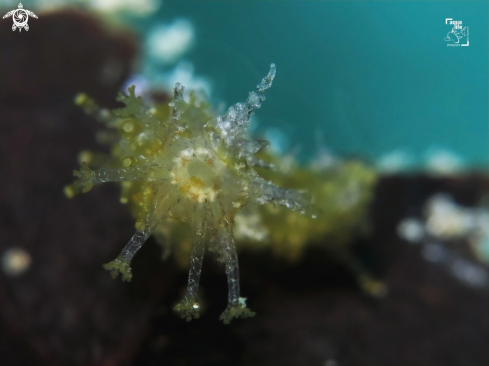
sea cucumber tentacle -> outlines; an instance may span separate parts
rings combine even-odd
[[[239,272],[238,258],[233,234],[231,226],[226,220],[222,220],[218,234],[225,267],[225,271],[228,281],[228,303],[231,305],[237,305],[240,295]]]
[[[114,280],[118,275],[120,273],[123,281],[131,282],[132,276],[131,269],[130,265],[131,261],[134,256],[151,234],[152,229],[148,227],[146,230],[142,231],[137,230],[123,249],[119,256],[113,261],[103,265],[103,268],[109,271],[111,276]]]
[[[170,214],[172,208],[180,201],[174,197],[170,197],[167,193],[160,194],[156,188],[153,200],[152,208],[143,221],[139,223],[138,227],[135,233],[116,259],[108,263],[103,265],[103,268],[109,271],[114,280],[120,272],[123,281],[131,282],[132,274],[130,264],[134,256],[154,230],[156,226]]]
[[[108,126],[112,126],[115,119],[108,109],[100,108],[94,100],[84,93],[78,93],[74,99],[74,103],[80,107],[86,114],[90,115],[99,121],[104,123]]]
[[[206,243],[208,232],[208,223],[205,219],[204,221],[194,223],[195,229],[192,236],[191,251],[187,291],[184,297],[174,308],[174,309],[180,316],[188,321],[192,319],[196,319],[200,317],[200,306],[197,300],[197,295],[202,268],[202,264],[206,247]],[[204,210],[208,208],[202,208],[200,204],[196,204],[196,211],[198,211],[195,217],[205,216]]]
[[[218,233],[217,231],[219,249],[223,263],[224,261],[226,275],[228,280],[228,305],[226,309],[221,315],[219,319],[223,320],[224,324],[229,324],[232,319],[241,317],[244,318],[254,316],[256,313],[247,308],[245,302],[246,299],[240,297],[239,269],[238,259],[233,232],[233,225],[224,217],[219,224]]]
[[[220,140],[224,142],[231,151],[238,155],[238,159],[254,153],[263,147],[268,145],[268,142],[264,143],[263,140],[254,141],[248,139],[248,129],[251,118],[255,110],[261,107],[261,103],[265,100],[264,92],[271,87],[276,71],[275,64],[272,63],[268,74],[256,88],[253,92],[250,93],[245,103],[237,103],[229,108],[225,114],[216,118],[215,124],[219,132],[218,136]]]
[[[275,168],[274,164],[271,163],[258,158],[255,156],[248,156],[246,160],[249,166],[255,167],[259,167],[267,169],[273,169]]]
[[[162,166],[157,164],[111,169],[100,169],[96,171],[91,171],[87,164],[83,163],[79,171],[74,170],[74,175],[80,178],[74,183],[75,187],[82,188],[84,193],[88,192],[93,186],[93,185],[108,182],[135,181],[145,181],[150,182],[158,180],[167,180],[168,176],[159,174],[162,170]]]
[[[90,191],[93,186],[93,179],[95,175],[95,172],[91,170],[85,162],[84,161],[81,165],[81,166],[79,171],[75,170],[73,172],[73,176],[80,178],[78,179],[74,182],[74,186],[77,188],[81,188],[82,192],[85,193],[89,191]]]
[[[266,180],[258,176],[252,183],[250,194],[255,197],[256,203],[261,204],[269,202],[276,206],[284,206],[288,208],[299,212],[303,214],[307,214],[314,218],[318,215],[318,210],[312,205],[311,205],[307,195],[294,190],[281,188]]]
[[[128,94],[127,95],[120,91],[116,99],[116,100],[122,102],[127,105],[123,108],[115,109],[112,111],[115,116],[122,118],[136,117],[139,120],[163,143],[165,143],[171,135],[170,129],[168,127],[168,123],[161,121],[152,114],[148,109],[143,106],[143,102],[141,97],[136,97],[135,92],[135,86],[131,85],[128,89]]]

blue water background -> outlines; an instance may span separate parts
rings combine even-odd
[[[434,147],[447,149],[459,155],[468,166],[488,167],[489,158],[489,1],[192,1],[165,0],[155,14],[142,18],[127,16],[123,19],[139,33],[142,46],[149,33],[159,25],[172,23],[177,18],[189,19],[195,27],[195,45],[182,57],[194,65],[196,75],[205,77],[211,82],[213,102],[224,102],[228,105],[245,100],[248,94],[267,72],[271,61],[277,65],[277,76],[264,104],[256,114],[259,132],[278,131],[274,142],[281,142],[286,150],[299,148],[300,156],[307,158],[314,156],[321,147],[327,147],[339,154],[373,160],[400,149],[413,155],[417,164],[422,165],[427,151]],[[445,24],[445,18],[460,20],[470,28],[470,45],[466,47],[448,47],[444,39],[452,27]],[[154,81],[178,64],[159,64],[144,55],[144,47],[138,70],[146,70],[144,76]],[[41,0],[25,0],[23,5],[35,8]]]
[[[266,73],[271,62],[277,64],[277,77],[265,103],[257,115],[261,127],[277,127],[288,137],[291,147],[300,146],[302,156],[313,156],[322,143],[338,153],[372,159],[400,148],[419,156],[432,146],[449,149],[461,155],[468,164],[487,165],[489,159],[488,96],[489,2],[453,1],[370,2],[294,1],[243,1],[239,2],[211,1],[166,1],[153,17],[137,23],[140,29],[150,29],[155,22],[170,22],[179,16],[191,20],[196,28],[196,45],[184,56],[195,64],[195,73],[208,77],[213,85],[213,96],[228,103],[245,100],[247,94]],[[461,21],[470,28],[470,47],[448,47],[443,39],[452,27],[444,23],[446,17]]]

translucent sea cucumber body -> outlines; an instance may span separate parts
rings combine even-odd
[[[206,248],[216,252],[220,261],[224,263],[228,281],[228,306],[220,318],[226,323],[236,317],[249,317],[255,314],[246,307],[245,299],[240,296],[238,261],[233,230],[237,213],[245,206],[269,203],[305,213],[310,209],[303,195],[293,190],[283,189],[264,179],[256,172],[255,167],[268,165],[256,157],[256,153],[268,143],[264,141],[249,140],[248,132],[250,118],[265,98],[264,93],[272,84],[276,66],[272,64],[268,74],[244,102],[232,105],[223,116],[214,117],[208,104],[192,92],[188,101],[183,100],[183,86],[178,83],[174,87],[173,99],[168,106],[150,109],[145,107],[141,98],[135,95],[133,86],[128,89],[129,95],[120,93],[117,99],[127,106],[113,111],[111,115],[99,111],[85,95],[78,96],[77,102],[89,112],[97,112],[107,125],[118,132],[119,140],[112,148],[112,155],[117,158],[109,166],[93,171],[84,163],[79,171],[73,173],[79,178],[69,190],[80,189],[87,193],[94,185],[106,182],[122,182],[121,202],[130,204],[137,217],[136,232],[117,258],[104,266],[114,278],[120,273],[123,280],[130,281],[132,276],[130,265],[132,258],[153,232],[164,232],[167,222],[180,222],[191,227],[191,247],[189,275],[186,295],[174,309],[186,320],[199,317],[197,294],[203,259]]]

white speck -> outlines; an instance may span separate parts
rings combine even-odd
[[[440,174],[446,174],[458,172],[461,168],[463,163],[462,159],[454,153],[448,150],[442,149],[434,148],[429,150],[426,154],[426,167],[428,171],[433,173]]]
[[[426,227],[428,232],[434,236],[445,239],[460,237],[465,235],[476,226],[476,220],[472,211],[458,206],[449,195],[443,194],[438,194],[429,199],[426,205],[425,212],[427,219]]]
[[[235,220],[235,224],[234,233],[236,238],[245,239],[250,239],[259,242],[265,240],[268,236],[268,231],[261,221],[259,214],[255,212],[248,212],[250,210],[248,207],[248,211],[246,209],[236,215]]]
[[[401,149],[398,149],[384,155],[378,160],[377,165],[379,170],[384,173],[393,173],[407,170],[413,163],[413,158],[411,154]]]
[[[194,42],[194,28],[191,22],[185,19],[177,19],[170,24],[159,25],[150,31],[146,44],[147,49],[150,55],[159,61],[165,63],[172,63],[179,59],[182,55],[190,49]],[[182,84],[186,85],[182,80]]]
[[[18,276],[26,272],[29,268],[31,264],[31,258],[30,254],[26,251],[20,248],[11,248],[4,252],[2,259],[2,269],[5,274],[11,276]]]
[[[414,218],[407,218],[402,220],[397,227],[397,232],[400,237],[405,240],[412,243],[419,243],[423,238],[425,234],[423,223],[419,220]]]

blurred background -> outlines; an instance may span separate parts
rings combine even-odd
[[[0,365],[248,365],[489,365],[487,346],[489,339],[489,185],[488,174],[489,152],[489,3],[472,1],[394,2],[216,1],[94,0],[25,0],[22,6],[38,15],[28,19],[29,30],[12,31],[13,17],[0,20],[0,261]],[[359,286],[356,269],[320,247],[310,247],[299,262],[290,263],[267,253],[242,252],[240,258],[243,291],[257,316],[224,326],[217,319],[226,301],[226,279],[221,267],[210,258],[205,264],[202,281],[207,310],[199,320],[185,323],[170,310],[186,285],[187,274],[171,261],[160,261],[160,248],[150,239],[133,262],[134,281],[130,284],[113,281],[101,266],[117,254],[133,232],[133,222],[126,208],[118,203],[118,187],[104,186],[69,201],[62,195],[81,150],[109,151],[94,138],[101,125],[74,105],[73,97],[83,91],[107,108],[117,107],[115,93],[134,83],[138,93],[167,96],[176,81],[206,94],[218,113],[244,99],[266,73],[271,62],[277,64],[277,77],[254,121],[252,134],[269,139],[276,154],[291,154],[304,165],[327,157],[339,161],[356,160],[375,173],[376,182],[368,187],[371,197],[363,218],[368,228],[351,236],[348,256],[387,289],[384,296],[373,296]],[[0,0],[2,15],[19,7],[17,1]],[[455,29],[449,20],[462,21],[460,29]]]

